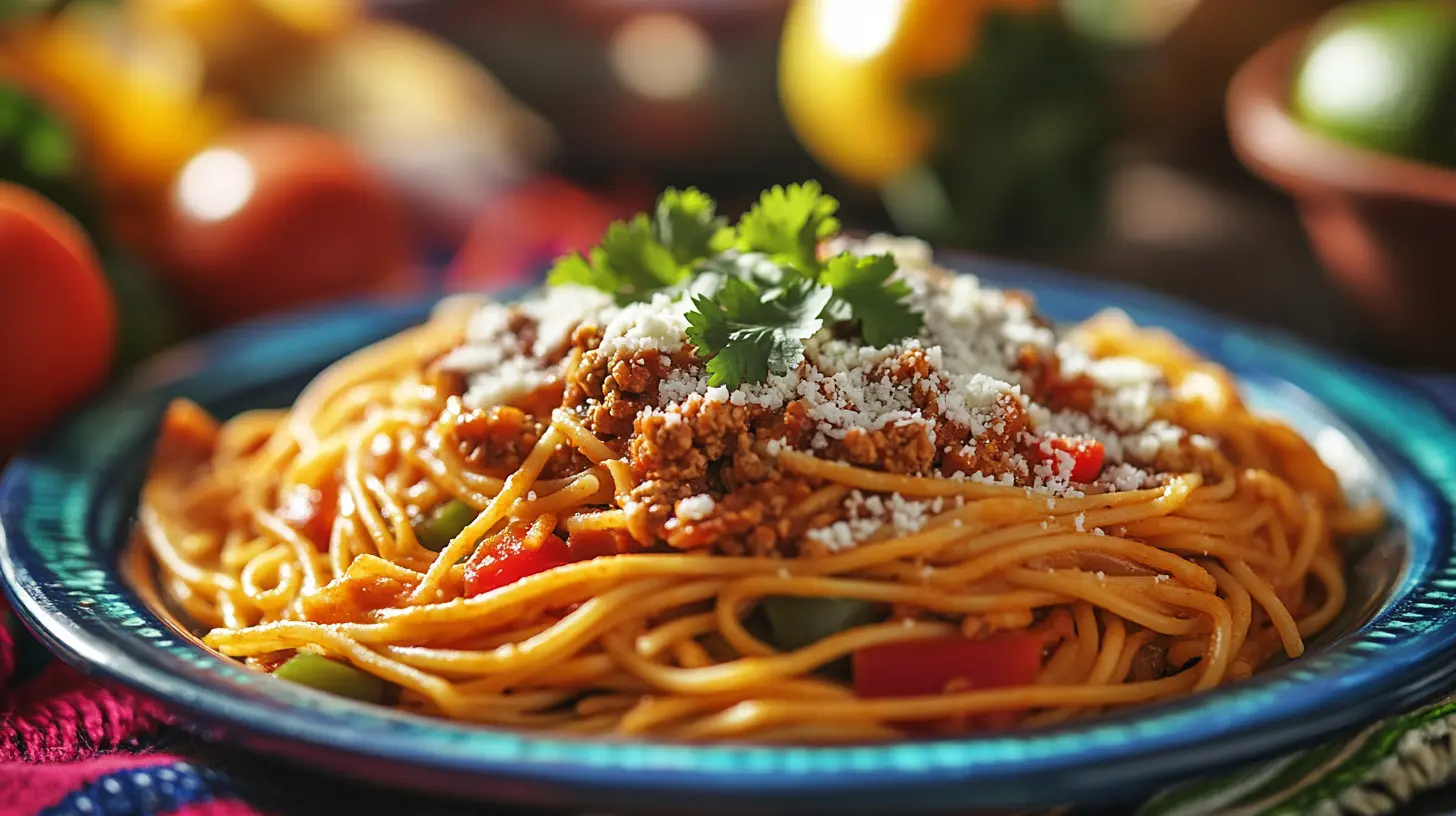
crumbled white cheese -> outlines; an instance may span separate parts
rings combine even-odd
[[[584,322],[596,317],[613,305],[612,299],[605,293],[593,288],[569,284],[547,287],[541,296],[523,300],[520,305],[521,311],[536,322],[536,335],[532,351],[536,357],[545,357],[564,348],[575,328]]]
[[[705,492],[679,501],[676,508],[678,518],[694,521],[700,520],[709,516],[713,511],[716,505],[714,499]]]
[[[471,407],[480,408],[511,403],[547,385],[560,374],[543,368],[535,360],[519,357],[506,360],[493,368],[475,372],[467,376],[468,389],[463,401]]]
[[[1096,482],[1116,492],[1123,492],[1141,489],[1150,481],[1151,477],[1148,473],[1131,464],[1121,463],[1107,467]]]
[[[1069,343],[1062,343],[1056,348],[1063,376],[1069,378],[1085,376],[1094,383],[1092,416],[1123,432],[1138,430],[1151,422],[1156,405],[1169,399],[1166,381],[1161,369],[1145,361],[1130,357],[1113,357],[1094,360]]]
[[[687,343],[686,333],[687,325],[682,301],[677,301],[659,293],[649,301],[629,304],[608,315],[610,319],[605,324],[599,350],[610,357],[635,355],[641,352],[657,351],[671,353],[678,351]]]
[[[604,293],[586,287],[565,285],[547,288],[542,295],[525,300],[517,307],[491,302],[484,303],[475,311],[466,326],[465,342],[441,359],[441,367],[466,375],[467,389],[464,400],[469,407],[480,408],[510,403],[558,379],[565,368],[561,359],[549,364],[545,362],[563,351],[575,327],[610,306],[612,301]],[[512,315],[517,311],[534,325],[535,340],[527,350],[511,329]]]
[[[1146,464],[1152,464],[1161,452],[1177,450],[1178,446],[1188,435],[1186,431],[1163,420],[1154,420],[1138,433],[1123,438],[1122,445],[1126,455],[1131,460]]]
[[[897,493],[883,495],[853,490],[845,499],[842,505],[848,517],[826,526],[808,531],[807,536],[818,541],[832,552],[847,550],[871,537],[883,527],[887,526],[898,536],[911,535],[923,529],[934,509],[936,502],[909,499]]]
[[[862,240],[835,238],[830,249],[866,255],[889,252],[897,258],[897,277],[910,288],[909,302],[924,318],[921,335],[882,347],[864,346],[826,326],[805,342],[805,362],[786,373],[734,388],[712,386],[701,362],[673,365],[687,346],[687,314],[693,308],[689,297],[658,294],[648,301],[618,306],[603,292],[580,286],[555,286],[516,307],[484,302],[467,323],[465,343],[443,359],[444,367],[467,375],[466,405],[481,407],[510,402],[561,379],[565,366],[563,353],[573,330],[587,321],[603,327],[598,351],[610,360],[655,361],[667,371],[656,384],[657,403],[643,411],[665,413],[667,422],[678,421],[689,404],[703,401],[777,412],[796,401],[810,425],[801,445],[811,451],[824,451],[853,432],[914,427],[933,444],[947,427],[957,443],[944,445],[944,452],[974,463],[992,433],[998,437],[987,473],[944,472],[944,477],[987,484],[1018,485],[1052,498],[1084,495],[1071,480],[1077,457],[1048,442],[1058,437],[1101,441],[1108,463],[1096,484],[1114,490],[1132,490],[1153,482],[1147,471],[1163,453],[1182,445],[1214,445],[1155,417],[1160,404],[1171,397],[1160,368],[1130,357],[1096,358],[1058,338],[1035,314],[1029,297],[983,286],[975,276],[950,274],[937,267],[929,246],[918,240],[878,235]],[[851,547],[887,524],[901,535],[919,528],[943,506],[888,499],[877,517],[871,517],[868,496],[850,518],[809,533],[831,549]],[[1051,411],[1022,392],[1032,381],[1020,370],[1027,353],[1057,361],[1063,379],[1083,378],[1091,384],[1091,411]],[[678,513],[689,519],[712,499],[705,494],[684,501]],[[1204,382],[1183,378],[1181,388],[1212,392],[1220,385],[1205,375]],[[786,442],[767,439],[764,450],[775,456]],[[1025,427],[1027,436],[1007,436],[1012,427]],[[1012,425],[1018,412],[1025,412],[1025,425]],[[1006,451],[1007,443],[1029,453]]]
[[[933,268],[933,251],[929,243],[917,238],[878,233],[859,240],[845,236],[838,236],[829,243],[828,249],[831,254],[849,251],[858,256],[889,254],[894,257],[898,269],[924,271]]]
[[[1178,385],[1178,397],[1183,400],[1192,401],[1196,400],[1204,402],[1214,411],[1223,411],[1228,401],[1228,397],[1222,384],[1211,376],[1201,371],[1194,370],[1185,374]]]
[[[896,492],[888,497],[888,509],[891,523],[898,534],[910,534],[918,531],[923,528],[927,520],[927,509],[930,503],[908,500]]]
[[[661,402],[665,405],[682,402],[692,395],[706,392],[708,377],[701,367],[672,368],[659,383],[659,395]]]
[[[818,542],[830,552],[839,552],[851,549],[874,534],[882,524],[878,519],[849,519],[837,521],[827,526],[809,530],[805,534],[807,538]]]

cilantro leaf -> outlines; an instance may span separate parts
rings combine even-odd
[[[597,264],[590,262],[579,253],[573,252],[558,259],[549,271],[547,276],[548,284],[553,286],[571,284],[597,288],[606,288],[598,285],[598,278],[602,275]]]
[[[740,221],[735,233],[717,213],[714,201],[694,188],[665,190],[653,212],[610,225],[598,248],[561,258],[549,272],[548,283],[586,285],[612,294],[620,304],[648,299],[655,292],[691,301],[688,336],[709,371],[711,385],[735,387],[789,372],[804,359],[804,342],[829,321],[856,322],[865,341],[877,347],[918,333],[924,319],[905,302],[911,293],[907,283],[890,280],[897,266],[890,255],[858,258],[846,252],[824,263],[817,256],[819,242],[838,233],[837,202],[814,181],[769,189]]]
[[[592,250],[586,260],[577,253],[567,256],[556,263],[548,274],[548,284],[553,285],[572,283],[592,287],[615,295],[620,303],[645,300],[655,291],[681,282],[692,274],[690,268],[678,264],[670,251],[655,239],[649,218],[640,214],[627,222],[614,222],[608,228],[599,247]]]
[[[680,282],[690,275],[690,270],[677,264],[669,250],[655,240],[649,221],[645,215],[638,215],[628,222],[617,222],[610,225],[603,238],[600,249],[603,257],[633,299],[641,299],[657,289]]]
[[[889,281],[897,268],[893,257],[887,254],[859,257],[846,251],[828,261],[818,280],[833,289],[833,299],[826,310],[825,316],[835,320],[858,320],[864,341],[873,346],[883,346],[900,339],[918,335],[924,317],[905,302],[912,292],[904,281]]]
[[[804,359],[804,342],[822,327],[820,315],[833,293],[828,287],[806,279],[795,280],[785,286],[765,292],[752,282],[741,277],[727,277],[714,299],[700,294],[693,298],[694,310],[686,315],[689,326],[686,334],[702,358],[709,358],[706,367],[710,375],[709,385],[736,388],[746,382],[763,382],[769,375],[785,375]]]
[[[653,216],[652,229],[656,240],[667,248],[678,265],[689,265],[722,252],[733,244],[734,235],[725,218],[716,215],[716,204],[713,199],[694,188],[679,191],[670,187],[659,197]]]
[[[709,287],[701,288],[697,287],[695,278],[695,291],[711,294],[717,290],[727,278],[740,278],[753,284],[761,290],[771,290],[786,286],[796,281],[810,278],[791,266],[778,263],[765,255],[753,252],[743,253],[724,253],[705,262],[698,270],[697,279],[707,278],[711,280],[716,279]]]
[[[818,182],[810,181],[801,184],[792,184],[786,187],[776,186],[762,194],[759,200],[740,220],[738,226],[738,247],[744,251],[761,252],[771,256],[777,261],[790,264],[801,270],[813,271],[820,268],[816,250],[819,241],[837,234],[840,224],[833,216],[839,205],[837,200],[823,193]]]

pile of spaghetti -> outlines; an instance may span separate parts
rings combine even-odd
[[[319,376],[289,409],[248,412],[220,424],[187,401],[170,408],[140,508],[140,532],[166,602],[206,629],[208,647],[300,683],[437,716],[504,727],[701,740],[846,742],[1041,724],[1213,688],[1246,677],[1282,654],[1292,658],[1339,613],[1347,595],[1336,537],[1377,526],[1379,510],[1347,508],[1335,476],[1288,426],[1245,409],[1228,374],[1166,336],[1107,313],[1058,337],[1026,296],[943,271],[917,240],[839,236],[834,204],[811,183],[772,190],[733,226],[697,191],[667,191],[653,213],[614,226],[589,256],[563,258],[540,293],[512,305],[459,297],[443,303],[427,323],[345,358]]]

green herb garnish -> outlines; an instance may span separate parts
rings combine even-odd
[[[873,346],[883,346],[902,338],[917,336],[923,324],[923,316],[913,310],[904,302],[911,294],[910,286],[902,280],[889,280],[896,270],[894,259],[888,255],[858,257],[846,252],[829,260],[819,277],[820,282],[831,287],[834,294],[826,317],[839,321],[856,320],[859,324],[864,341]]]
[[[648,299],[653,292],[680,283],[691,275],[691,270],[677,262],[670,251],[654,235],[648,217],[639,215],[627,222],[616,222],[609,226],[600,246],[591,250],[587,258],[574,253],[558,261],[548,275],[548,282],[553,285],[572,283],[599,289],[615,295],[619,302],[626,303]]]
[[[692,275],[694,265],[732,246],[733,234],[723,218],[716,216],[714,201],[694,188],[681,191],[668,188],[659,199],[652,218],[642,213],[628,221],[612,223],[598,246],[585,257],[575,252],[560,259],[548,274],[548,284],[578,284],[610,293],[621,303],[648,300],[654,292],[681,284]]]
[[[833,216],[840,204],[834,198],[823,194],[817,182],[809,181],[800,185],[792,184],[786,187],[775,186],[761,195],[760,199],[741,219],[738,226],[738,247],[745,252],[760,252],[807,273],[818,272],[817,245],[839,233],[840,222]]]
[[[692,299],[688,336],[710,373],[710,385],[734,387],[790,372],[804,359],[804,342],[827,322],[856,324],[866,342],[879,347],[919,333],[923,318],[906,303],[911,290],[905,282],[891,280],[897,266],[890,255],[859,257],[846,252],[822,262],[817,252],[821,243],[839,233],[838,202],[813,181],[770,188],[733,228],[717,212],[713,200],[695,189],[665,191],[651,214],[612,224],[600,244],[584,257],[575,253],[559,260],[547,277],[550,285],[577,284],[608,292],[621,303],[644,301],[661,290]]]
[[[736,388],[744,382],[761,382],[771,374],[784,376],[804,359],[804,342],[823,326],[820,315],[832,296],[830,288],[806,279],[793,280],[788,286],[767,290],[741,278],[727,278],[715,298],[698,294],[693,300],[695,310],[687,314],[689,339],[707,361],[710,385]]]
[[[654,237],[668,249],[678,264],[686,266],[718,254],[732,246],[734,242],[734,230],[728,226],[726,218],[716,215],[716,204],[712,198],[693,188],[680,191],[669,187],[660,197],[655,208],[652,226]]]

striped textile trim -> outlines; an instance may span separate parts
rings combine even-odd
[[[1162,792],[1138,810],[1138,816],[1382,816],[1391,813],[1420,793],[1456,781],[1456,697],[1413,713],[1371,726],[1353,737],[1325,744],[1280,759],[1222,776],[1195,780]]]
[[[98,776],[39,813],[45,816],[157,816],[182,813],[197,814],[258,814],[237,800],[237,793],[226,776],[208,768],[201,768],[187,761],[176,760],[156,765],[145,765],[121,769]]]

